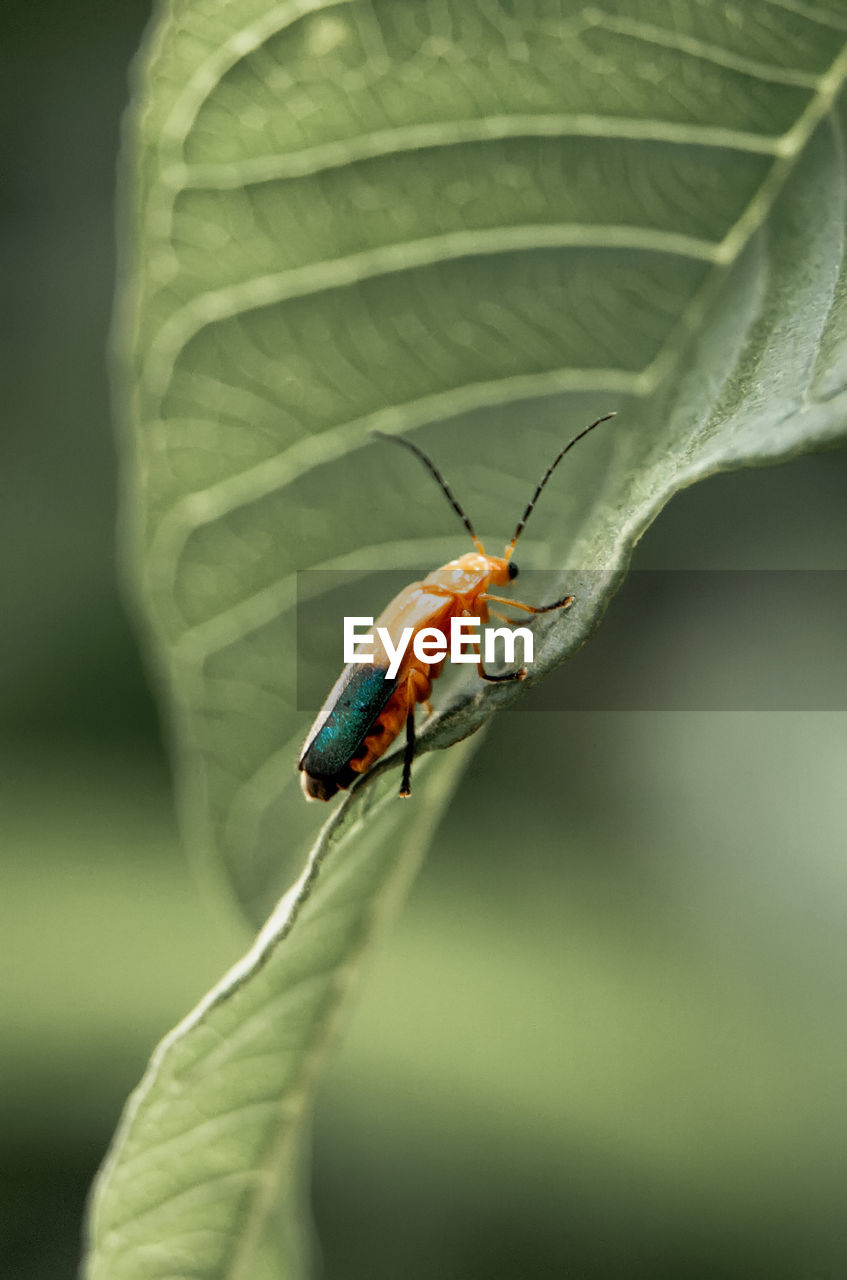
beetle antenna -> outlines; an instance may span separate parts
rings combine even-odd
[[[550,465],[540,481],[518,524],[512,539],[507,545],[504,554],[504,560],[509,561],[517,541],[542,491],[556,468],[563,458],[574,445],[600,424],[616,416],[615,412],[611,412],[598,419],[580,432],[563,448]]]
[[[442,474],[426,454],[414,443],[402,436],[389,434],[379,430],[374,430],[371,434],[384,440],[391,441],[408,449],[419,458],[432,475],[441,488],[453,509],[462,521],[473,542],[475,547],[481,554],[485,554],[482,543],[476,534],[468,517],[454,495]]]

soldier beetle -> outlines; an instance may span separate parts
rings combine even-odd
[[[388,678],[390,659],[384,644],[377,640],[372,662],[348,662],[324,703],[310,731],[298,761],[304,793],[310,799],[328,800],[370,769],[405,727],[406,735],[400,797],[410,796],[412,763],[415,753],[415,704],[428,702],[433,682],[440,674],[446,658],[431,663],[417,657],[409,644],[394,677]],[[445,639],[454,618],[476,618],[483,625],[489,621],[489,612],[509,623],[514,621],[487,606],[493,602],[535,615],[569,607],[574,598],[568,595],[548,605],[535,606],[490,592],[490,586],[505,587],[519,574],[511,555],[543,488],[569,449],[597,426],[615,416],[611,412],[598,419],[570,440],[547,468],[501,557],[488,555],[469,520],[438,468],[419,447],[403,437],[374,432],[381,438],[396,442],[417,456],[433,476],[466,529],[476,548],[430,573],[423,581],[412,583],[393,599],[375,623],[393,639],[393,649],[404,634],[414,636],[426,629]],[[526,667],[498,675],[485,671],[481,651],[475,659],[481,679],[493,683],[524,680]]]

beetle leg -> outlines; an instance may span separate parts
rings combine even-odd
[[[556,602],[543,606],[535,606],[500,596],[489,594],[484,594],[477,598],[486,601],[493,601],[511,606],[516,609],[533,614],[542,614],[557,609],[569,607],[573,603],[574,597],[569,595]]]
[[[541,614],[557,609],[569,607],[575,598],[570,595],[565,597],[561,600],[545,606],[535,606],[489,593],[485,593],[477,597],[479,601],[500,603],[531,614]],[[489,682],[501,682],[525,679],[527,672],[525,666],[513,672],[500,675],[491,675],[485,672],[480,654],[477,665],[480,677]],[[511,625],[515,625],[515,621],[496,610],[488,611]]]
[[[526,678],[527,672],[526,668],[522,667],[512,672],[496,675],[488,673],[484,670],[482,656],[480,655],[477,662],[478,672],[480,677],[487,682],[496,683],[518,681],[522,681]]]
[[[477,664],[479,677],[488,682],[495,683],[521,681],[526,678],[527,672],[525,667],[520,668],[515,671],[498,675],[492,675],[486,672],[483,665],[483,657],[481,651],[477,651]],[[465,609],[461,612],[463,617],[471,617],[469,610]],[[467,643],[472,646],[477,643],[475,639],[469,637]],[[476,598],[485,600],[484,595]]]
[[[407,694],[406,741],[403,760],[403,769],[399,797],[408,798],[411,793],[411,768],[415,753],[416,746],[415,723],[415,696],[414,681],[410,678],[406,684]]]
[[[510,625],[515,625],[515,621],[500,611],[491,609],[489,612],[490,616],[494,617]]]

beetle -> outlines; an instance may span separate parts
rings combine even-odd
[[[381,642],[376,641],[373,662],[348,662],[326,699],[306,739],[298,762],[304,794],[310,799],[328,800],[370,769],[405,727],[406,739],[399,796],[409,797],[411,789],[411,768],[415,753],[415,707],[418,702],[428,705],[433,680],[439,676],[446,659],[428,663],[416,657],[409,643],[395,676],[388,677],[389,657]],[[609,412],[581,431],[559,452],[542,477],[501,557],[488,556],[470,521],[435,464],[417,445],[402,437],[373,432],[381,438],[400,444],[417,456],[433,476],[469,534],[475,550],[456,558],[398,593],[376,621],[375,628],[384,627],[395,645],[405,629],[411,628],[413,637],[425,628],[448,633],[452,618],[473,617],[485,625],[489,618],[489,602],[502,604],[532,615],[568,608],[574,598],[569,595],[548,605],[535,606],[490,592],[489,587],[506,587],[519,573],[511,555],[539,496],[559,463],[574,445],[597,426],[616,415]],[[476,661],[480,677],[491,684],[525,679],[526,667],[498,675],[486,672],[480,652]],[[491,609],[494,614],[509,623],[510,619]]]

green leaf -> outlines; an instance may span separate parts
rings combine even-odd
[[[613,408],[620,416],[569,457],[534,514],[520,560],[557,569],[577,602],[566,616],[540,620],[531,685],[572,654],[599,621],[639,536],[675,491],[718,469],[775,461],[841,439],[847,414],[844,131],[847,16],[835,5],[750,0],[743,8],[626,0],[597,5],[423,4],[172,0],[155,27],[142,61],[130,135],[126,275],[117,340],[126,373],[128,510],[143,613],[174,717],[190,843],[224,873],[244,910],[260,920],[312,850],[308,870],[241,965],[163,1045],[127,1115],[98,1187],[92,1223],[92,1277],[297,1275],[296,1219],[297,1153],[319,1046],[390,881],[404,879],[461,770],[457,749],[417,762],[415,797],[399,806],[389,763],[358,785],[320,832],[326,810],[301,800],[294,762],[310,716],[296,709],[296,571],[307,569],[421,568],[464,547],[431,483],[371,437],[374,428],[413,435],[443,464],[485,539],[504,540],[550,456],[581,426]],[[470,679],[454,690],[422,733],[422,751],[451,746],[527,687],[480,687]]]
[[[372,787],[363,806],[346,797],[326,826],[301,877],[280,902],[247,955],[157,1049],[144,1080],[130,1101],[112,1151],[101,1173],[91,1208],[92,1247],[88,1273],[93,1279],[179,1275],[274,1277],[307,1275],[308,1223],[300,1182],[304,1117],[326,1041],[333,1031],[336,1011],[350,987],[356,960],[412,876],[455,780],[455,767],[444,757],[425,762],[430,784],[427,805],[414,823],[390,787],[376,804]],[[368,818],[368,840],[361,838],[365,812]],[[333,862],[322,869],[330,848]]]

